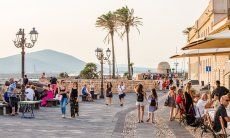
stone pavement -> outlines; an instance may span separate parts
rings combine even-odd
[[[114,94],[113,100],[113,104],[110,106],[106,106],[104,100],[97,100],[94,102],[80,102],[80,116],[74,119],[70,119],[69,106],[67,109],[67,118],[61,118],[60,108],[42,108],[38,111],[35,112],[35,119],[23,119],[19,116],[14,117],[8,116],[0,116],[0,138],[13,138],[17,137],[24,138],[44,138],[42,137],[51,138],[70,138],[74,137],[85,138],[92,138],[90,137],[99,138],[111,138],[109,137],[120,138],[125,136],[123,134],[125,121],[127,113],[131,112],[135,112],[135,105],[136,97],[134,93],[126,95],[125,99],[125,103],[124,107],[119,107],[118,96]],[[157,137],[153,132],[154,126],[144,123],[137,126],[138,133],[138,137]],[[168,112],[164,111],[165,116],[168,116]],[[160,93],[160,97],[164,94]],[[145,126],[150,125],[147,127]]]
[[[7,116],[0,116],[0,137],[11,138],[19,137],[24,138],[38,138],[47,137],[51,138],[64,137],[75,137],[90,138],[92,137],[97,138],[118,137],[122,137],[120,132],[123,126],[122,122],[124,122],[123,118],[125,117],[126,113],[133,109],[135,106],[135,99],[134,94],[127,94],[125,103],[124,107],[119,107],[118,96],[114,95],[113,101],[113,105],[109,106],[106,106],[104,100],[97,100],[94,102],[80,102],[80,116],[74,119],[70,119],[69,106],[67,110],[67,118],[61,118],[60,108],[43,108],[35,112],[35,119],[23,119],[19,116],[15,117]]]
[[[159,99],[159,109],[155,112],[155,116],[156,124],[148,124],[150,123],[138,124],[137,127],[137,131],[136,133],[138,138],[142,138],[157,137],[169,137],[174,138],[172,137],[181,138],[193,138],[193,137],[184,127],[180,125],[178,121],[169,121],[169,115],[170,111],[169,108],[168,108],[164,106],[164,102],[167,96],[167,94],[164,94],[164,96],[160,96]],[[146,113],[145,116],[147,119],[147,112],[144,113]],[[146,109],[147,111],[147,106]]]

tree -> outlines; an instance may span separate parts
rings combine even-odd
[[[117,22],[116,15],[112,12],[110,11],[106,14],[104,14],[97,18],[96,25],[96,27],[100,27],[108,31],[108,33],[105,38],[104,41],[105,43],[107,39],[108,41],[109,44],[110,40],[112,41],[112,57],[113,67],[112,74],[112,78],[115,78],[115,56],[114,39],[114,32],[117,32]]]
[[[61,72],[59,75],[60,78],[68,78],[69,77],[67,73],[65,72]]]
[[[84,68],[80,73],[80,77],[86,79],[94,79],[98,78],[97,69],[97,65],[93,63],[87,63]]]
[[[131,79],[133,76],[133,69],[134,63],[130,63],[131,75]]]
[[[138,26],[143,24],[142,23],[141,19],[143,18],[135,17],[134,14],[134,9],[131,9],[131,10],[126,6],[127,7],[123,7],[117,10],[115,13],[117,17],[118,23],[118,27],[123,27],[124,29],[124,30],[121,36],[124,37],[124,34],[126,34],[127,42],[127,49],[128,65],[128,69],[129,79],[131,79],[131,75],[130,58],[130,53],[129,36],[130,28],[133,27],[135,27],[138,31],[140,33]]]

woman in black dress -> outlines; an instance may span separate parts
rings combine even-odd
[[[191,90],[191,83],[187,83],[186,87],[185,98],[185,106],[186,114],[189,114],[189,110],[193,104],[193,102]]]
[[[191,83],[188,83],[186,87],[185,98],[185,105],[186,117],[186,121],[188,125],[192,124],[194,123],[196,118],[195,117],[195,111],[193,103],[193,96],[191,88]]]
[[[107,84],[106,94],[107,100],[106,101],[106,105],[110,105],[109,104],[111,105],[112,103],[112,99],[113,95],[112,90],[112,84],[113,83],[109,82]]]
[[[75,116],[76,113],[78,117],[79,115],[79,111],[78,96],[78,83],[76,82],[74,82],[73,85],[70,95],[70,102],[71,116],[73,119]]]

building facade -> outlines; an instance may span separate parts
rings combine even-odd
[[[210,83],[212,86],[214,85],[216,80],[220,80],[222,85],[224,85],[228,88],[230,88],[230,78],[229,71],[230,71],[229,67],[230,53],[221,55],[211,54],[213,55],[203,56],[199,56],[199,50],[197,50],[197,52],[198,56],[194,57],[189,57],[188,62],[189,69],[188,71],[190,80],[191,79],[200,80],[200,83],[206,84]],[[188,27],[184,32],[187,36],[187,39],[188,43],[192,42],[203,37],[221,32],[225,30],[229,30],[230,28],[229,11],[230,13],[229,6],[230,0],[210,0],[208,7],[205,10],[199,18],[192,27]]]

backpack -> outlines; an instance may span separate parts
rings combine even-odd
[[[144,94],[142,92],[138,92],[137,95],[137,101],[139,102],[143,102],[144,100]]]
[[[152,98],[150,104],[150,106],[156,106],[156,100]]]

